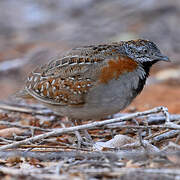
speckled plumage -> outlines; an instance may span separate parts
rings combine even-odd
[[[61,57],[57,57],[48,64],[37,68],[28,76],[25,88],[26,93],[62,115],[77,119],[90,119],[99,118],[116,113],[125,108],[141,91],[144,85],[150,69],[151,65],[160,60],[168,60],[168,58],[162,55],[156,45],[150,41],[144,40],[137,40],[133,41],[124,41],[117,43],[105,44],[99,45],[85,46],[73,49],[65,55]]]

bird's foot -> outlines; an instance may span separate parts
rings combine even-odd
[[[93,145],[93,141],[91,137],[87,131],[88,130],[84,130],[84,135],[86,136],[82,137],[79,131],[75,131],[75,133],[77,140],[78,144],[78,148],[81,148],[83,146],[92,146]]]

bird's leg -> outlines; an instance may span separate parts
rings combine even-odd
[[[75,135],[77,139],[78,143],[78,147],[80,148],[83,141],[82,137],[81,136],[79,131],[75,131]],[[71,122],[72,126],[76,126],[75,121],[72,119],[68,118]]]
[[[83,139],[80,134],[79,131],[75,131],[75,133],[78,143],[78,148],[80,148],[83,143],[84,145]]]
[[[78,148],[82,147],[80,146],[83,145],[87,145],[85,146],[90,145],[88,142],[84,141],[79,131],[75,131],[75,135],[77,139],[78,143]],[[71,122],[73,127],[74,126],[79,125],[78,121],[73,119],[69,119]]]
[[[93,142],[91,137],[87,131],[88,130],[83,130],[83,136],[84,134],[85,138],[82,137],[79,131],[75,131],[75,134],[78,142],[78,146],[80,149],[81,145],[83,145],[87,146],[92,145],[92,141]],[[79,125],[83,124],[81,122],[81,120],[78,120],[70,119],[71,122],[73,126]]]
[[[84,129],[83,132],[87,141],[87,142],[92,143],[93,143],[93,141],[90,135],[87,130],[88,129]],[[76,120],[77,125],[82,125],[82,120]]]

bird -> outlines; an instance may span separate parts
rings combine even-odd
[[[151,66],[159,61],[170,61],[168,57],[162,54],[156,44],[151,41],[142,39],[136,39],[138,40],[133,40],[82,46],[74,48],[63,55],[52,58],[50,62],[37,68],[31,72],[27,78],[24,89],[20,91],[20,96],[33,98],[59,114],[75,120],[76,119],[87,120],[100,119],[119,112],[127,107],[142,90],[149,75]]]

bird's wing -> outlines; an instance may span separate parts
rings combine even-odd
[[[85,98],[89,90],[95,86],[98,82],[102,83],[106,83],[113,78],[117,78],[121,72],[124,67],[124,63],[121,63],[125,56],[121,56],[117,51],[112,52],[112,48],[104,48],[104,44],[102,47],[86,46],[87,47],[77,48],[72,50],[64,56],[51,61],[50,63],[40,68],[38,68],[29,75],[26,85],[27,92],[35,98],[39,100],[50,104],[63,105],[76,105],[85,103]]]

